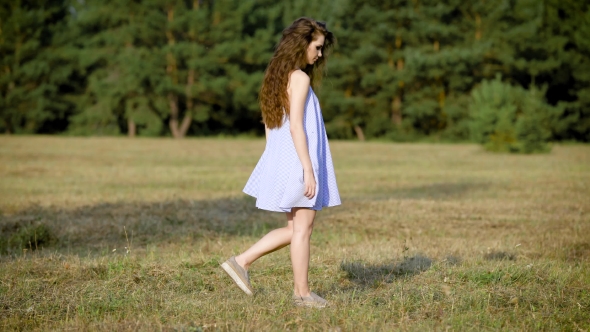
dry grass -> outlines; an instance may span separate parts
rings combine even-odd
[[[262,258],[250,271],[256,295],[248,298],[232,285],[217,265],[227,257],[242,250],[267,231],[284,223],[284,215],[255,210],[253,200],[240,193],[264,146],[263,140],[206,139],[178,141],[159,139],[28,137],[1,137],[0,142],[0,329],[5,330],[151,330],[182,331],[230,330],[558,330],[587,331],[590,327],[590,145],[555,146],[551,154],[526,156],[487,154],[475,145],[446,145],[331,142],[344,205],[320,212],[314,232],[310,275],[313,289],[334,304],[324,311],[294,308],[290,302],[292,276],[287,249]]]

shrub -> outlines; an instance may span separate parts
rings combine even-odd
[[[469,105],[470,119],[470,136],[474,141],[483,145],[487,150],[499,152],[528,153],[547,152],[551,149],[548,143],[551,136],[550,126],[552,118],[559,113],[556,108],[548,104],[543,100],[544,92],[535,87],[528,90],[502,82],[500,74],[493,80],[484,80],[481,85],[474,89],[471,94],[471,101]]]

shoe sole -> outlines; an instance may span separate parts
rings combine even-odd
[[[251,291],[234,270],[229,264],[224,262],[221,266],[224,271],[229,275],[238,286],[241,290],[242,290],[248,295],[253,295],[252,291]]]

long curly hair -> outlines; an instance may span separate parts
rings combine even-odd
[[[276,128],[282,126],[284,113],[290,115],[290,110],[287,89],[289,73],[299,68],[310,77],[311,86],[315,88],[320,84],[328,53],[336,41],[332,32],[328,31],[325,23],[304,17],[296,20],[282,32],[282,38],[278,44],[265,72],[264,79],[259,94],[259,101],[262,112],[263,121],[269,129]],[[308,45],[322,33],[325,39],[322,51],[322,56],[317,59],[313,65],[308,65],[306,57]]]

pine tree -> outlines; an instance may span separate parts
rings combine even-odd
[[[547,86],[547,97],[551,103],[559,105],[561,111],[553,122],[552,129],[554,139],[571,139],[590,142],[590,39],[590,3],[582,1],[565,1],[545,0],[544,36],[551,39],[550,49],[554,53],[553,57],[560,61],[560,66],[552,70],[546,75],[538,79],[539,83]]]
[[[586,74],[590,68],[590,53],[583,51],[588,38],[576,38],[579,31],[589,30],[590,22],[583,17],[589,13],[588,4],[579,1],[529,0],[519,0],[508,2],[498,2],[491,14],[487,16],[487,39],[489,47],[486,61],[482,67],[487,70],[488,76],[494,72],[500,72],[513,82],[532,91],[544,86],[549,103],[559,106],[552,108],[551,125],[553,138],[567,138],[588,139],[587,133],[590,129],[590,106],[584,99],[584,89],[588,89],[590,76]]]
[[[550,129],[550,119],[555,111],[553,107],[544,102],[545,91],[535,89],[527,90],[519,86],[514,86],[502,81],[500,74],[493,80],[484,80],[481,85],[473,90],[470,105],[470,125],[472,139],[481,144],[488,150],[502,152],[532,153],[549,151],[548,140],[551,136]]]
[[[274,2],[267,0],[149,0],[15,1],[0,6],[0,130],[13,133],[60,132],[66,130],[75,134],[169,135],[173,136],[250,133],[263,134],[257,96],[265,68],[283,29],[297,17],[306,16],[326,21],[339,41],[328,63],[328,75],[318,91],[329,136],[360,139],[383,137],[400,140],[410,140],[429,135],[446,139],[465,139],[469,137],[469,108],[471,91],[500,72],[505,82],[545,96],[532,98],[531,104],[548,101],[551,114],[543,115],[542,122],[549,123],[552,139],[590,140],[590,44],[586,37],[590,32],[590,11],[588,2],[572,0],[439,0],[343,0],[308,2],[301,0]]]
[[[337,32],[346,41],[346,45],[340,47],[333,66],[337,77],[335,89],[331,91],[330,106],[336,110],[337,115],[327,124],[332,133],[342,137],[349,137],[353,130],[359,138],[364,136],[375,137],[387,134],[398,137],[436,133],[459,121],[467,113],[465,96],[474,84],[468,72],[477,64],[481,51],[471,45],[466,33],[462,29],[465,20],[460,10],[461,3],[457,1],[412,1],[397,0],[384,2],[352,2],[339,19],[343,26]],[[467,129],[456,130],[460,135],[467,136]],[[463,105],[456,106],[463,96]]]
[[[61,46],[55,38],[64,30],[64,19],[67,15],[67,3],[63,1],[55,1],[48,3],[44,1],[13,1],[0,6],[0,129],[8,133],[20,133],[53,132],[62,130],[71,105],[60,93],[61,86],[66,85],[74,69],[68,55],[61,52]]]
[[[158,34],[157,25],[163,23],[162,18],[151,6],[128,0],[112,0],[110,1],[88,1],[76,7],[76,15],[73,27],[77,29],[77,45],[79,49],[79,64],[83,71],[87,73],[87,87],[84,95],[79,104],[80,112],[72,119],[73,123],[70,129],[73,133],[100,134],[114,134],[126,130],[129,136],[134,136],[139,129],[140,134],[157,135],[162,134],[161,117],[163,116],[155,89],[164,76],[159,48],[163,41],[163,36]],[[120,121],[126,121],[126,128],[120,126]]]

